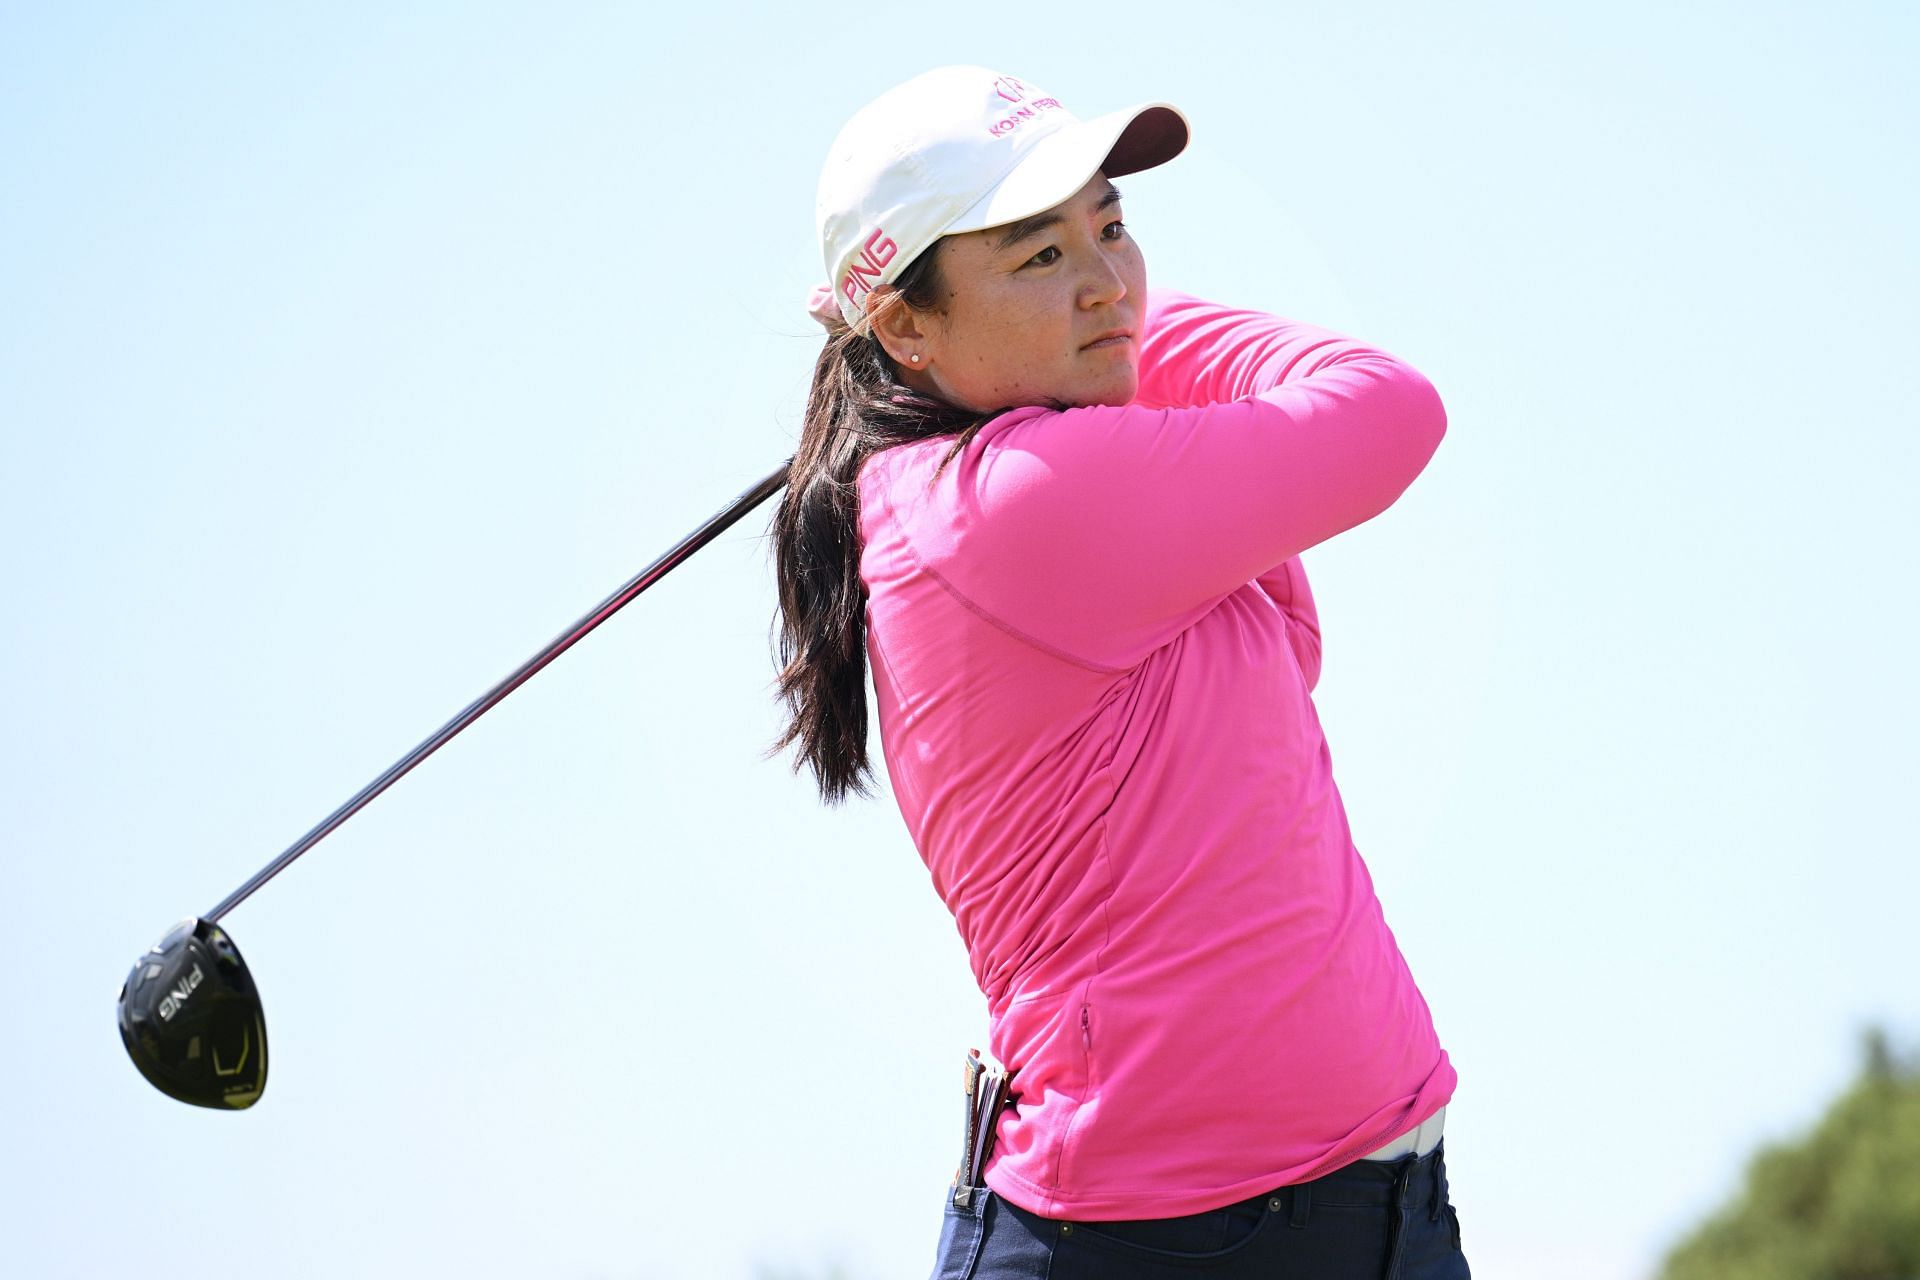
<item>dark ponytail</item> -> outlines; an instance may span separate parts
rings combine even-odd
[[[867,748],[865,590],[859,575],[857,476],[866,459],[890,446],[957,432],[956,451],[985,418],[910,390],[896,381],[896,367],[864,323],[859,330],[838,326],[830,334],[815,368],[801,438],[772,528],[779,590],[778,689],[790,719],[774,750],[798,744],[794,768],[811,767],[824,802],[868,792],[871,770]],[[873,300],[876,308],[904,305],[918,311],[933,311],[944,297],[936,243],[912,263],[894,283],[898,292]]]

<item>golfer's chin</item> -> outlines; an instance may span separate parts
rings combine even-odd
[[[1138,392],[1138,375],[1132,363],[1114,363],[1095,374],[1034,382],[1015,388],[990,388],[964,399],[947,396],[948,402],[975,412],[988,413],[1023,407],[1039,407],[1055,410],[1099,406],[1122,406],[1132,402]]]
[[[1070,397],[1062,397],[1058,402],[1068,407],[1121,406],[1131,403],[1138,394],[1139,381],[1136,369],[1130,363],[1111,369],[1098,378],[1086,380],[1076,387]]]

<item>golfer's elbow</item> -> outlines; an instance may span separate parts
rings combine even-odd
[[[1431,461],[1447,429],[1445,405],[1429,380],[1412,366],[1383,353],[1369,351],[1352,362],[1366,371],[1366,384],[1358,402],[1363,407],[1364,427],[1356,439],[1361,443],[1366,477],[1363,519],[1371,519],[1395,503]]]
[[[1446,433],[1448,423],[1445,406],[1437,390],[1426,377],[1410,365],[1394,359],[1391,383],[1395,399],[1392,414],[1411,472],[1407,477],[1408,484],[1422,471],[1434,455]]]

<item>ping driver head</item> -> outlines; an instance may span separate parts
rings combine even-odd
[[[179,1101],[215,1109],[245,1110],[260,1098],[267,1076],[267,1047],[262,1008],[257,989],[235,944],[218,924],[194,917],[180,923],[136,962],[118,997],[118,1019],[123,1042],[136,1067],[153,1086]]]

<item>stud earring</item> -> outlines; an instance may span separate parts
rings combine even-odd
[[[921,357],[918,353],[912,353],[909,358],[911,363],[918,363]]]

